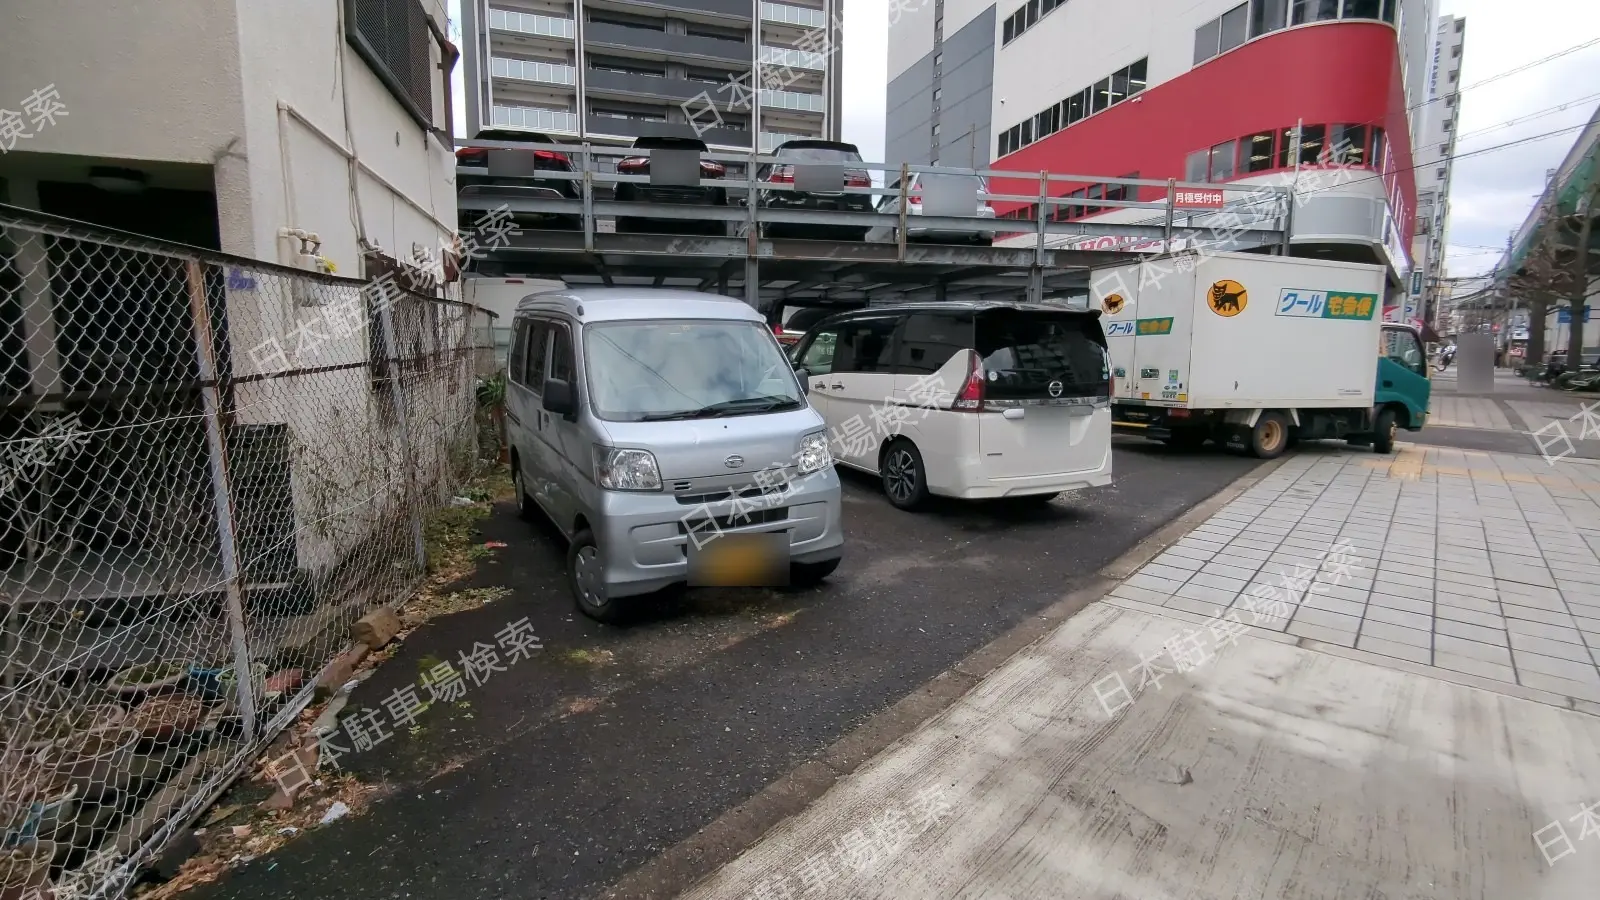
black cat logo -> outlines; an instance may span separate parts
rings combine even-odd
[[[1243,285],[1231,280],[1223,280],[1212,285],[1207,299],[1212,311],[1224,317],[1234,317],[1244,310],[1248,303],[1248,294]]]
[[[1122,310],[1125,304],[1124,298],[1118,294],[1111,294],[1104,299],[1103,304],[1103,308],[1106,314],[1114,316]]]

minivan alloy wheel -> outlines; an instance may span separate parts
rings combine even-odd
[[[885,459],[883,480],[886,489],[893,499],[900,503],[908,502],[916,490],[917,473],[915,461],[907,447],[897,447],[890,450]]]

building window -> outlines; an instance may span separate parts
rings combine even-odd
[[[942,96],[942,88],[936,88],[933,92],[932,99],[936,102],[940,100]]]
[[[1026,9],[1027,13],[1026,20],[1026,27],[1030,27],[1036,23],[1038,19],[1040,6],[1040,0],[1029,0]]]
[[[1196,29],[1195,38],[1194,63],[1197,65],[1217,55],[1219,43],[1220,25],[1220,19],[1213,19]]]
[[[1249,173],[1272,170],[1274,159],[1274,132],[1268,131],[1245,137],[1240,151],[1242,171]]]
[[[1147,58],[1142,59],[1131,65],[1128,69],[1129,96],[1142,92],[1147,86],[1147,76],[1148,62]]]
[[[1014,17],[1007,17],[1003,24],[1002,47],[1013,41],[1016,35]]]
[[[1087,98],[1089,91],[1085,90],[1073,95],[1066,100],[1068,125],[1082,120],[1088,113],[1089,105]]]
[[[943,57],[942,53],[939,53],[934,56],[933,65],[937,68],[941,66]]]
[[[1344,0],[1343,18],[1382,19],[1383,0]]]
[[[1318,165],[1321,160],[1322,150],[1326,142],[1326,125],[1305,125],[1301,127],[1299,143],[1299,164],[1305,166],[1311,166]]]
[[[1460,58],[1462,51],[1462,46],[1458,44],[1452,47],[1451,58]]]
[[[1211,147],[1210,154],[1210,170],[1209,181],[1214,182],[1225,182],[1234,178],[1236,145],[1234,141],[1228,141]]]
[[[1452,70],[1448,75],[1448,80],[1452,85],[1456,82],[1459,76],[1459,70]]]
[[[1372,152],[1368,159],[1370,166],[1382,172],[1386,163],[1385,155],[1387,150],[1385,131],[1380,127],[1372,127]]]
[[[1366,165],[1366,148],[1368,144],[1367,126],[1361,125],[1338,125],[1333,127],[1330,137],[1331,153],[1335,155],[1333,162],[1340,165]]]
[[[1254,38],[1284,28],[1287,22],[1288,12],[1288,0],[1251,0],[1250,36]]]
[[[932,126],[932,135],[937,136],[940,134],[941,128],[940,124],[936,123]]]
[[[1093,112],[1097,113],[1109,108],[1111,93],[1111,79],[1108,77],[1097,83],[1093,88]]]
[[[1033,134],[1032,129],[1033,121],[1029,119],[1020,124],[1021,131],[1020,142],[1019,146],[1026,146],[1033,142]]]
[[[446,112],[441,129],[449,126],[449,67],[455,60],[446,49],[448,42],[436,28],[418,0],[345,0],[346,39],[412,117],[425,128],[435,128],[435,85],[440,85],[440,94],[446,98]],[[434,48],[447,63],[443,71],[434,61]]]
[[[1248,36],[1248,4],[1241,5],[1223,14],[1221,18],[1220,41],[1219,52],[1226,52],[1244,43]]]
[[[1294,0],[1291,10],[1291,25],[1297,25],[1306,24],[1312,22],[1332,20],[1338,18],[1339,8],[1339,0]]]
[[[1457,34],[1464,32],[1465,19],[1458,19],[1455,24],[1455,30]]]
[[[1202,183],[1207,181],[1207,177],[1209,162],[1209,151],[1205,150],[1192,152],[1186,159],[1185,174],[1185,181],[1191,183]]]

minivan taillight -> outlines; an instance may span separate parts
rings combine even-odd
[[[487,150],[480,148],[458,148],[456,152],[457,164],[469,166],[487,166]]]
[[[984,400],[984,371],[981,357],[977,352],[969,350],[968,374],[952,405],[952,410],[976,412],[982,411]]]
[[[793,183],[793,168],[788,165],[777,165],[770,172],[766,180],[771,183]]]
[[[638,170],[647,170],[649,165],[649,159],[646,157],[630,157],[622,159],[618,162],[616,167],[618,171],[626,173]]]
[[[722,164],[714,161],[706,160],[701,160],[700,165],[702,177],[707,178],[720,178],[724,176],[726,172],[726,167]]]

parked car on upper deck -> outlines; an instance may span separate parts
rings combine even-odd
[[[932,174],[913,172],[908,176],[906,191],[907,240],[990,245],[998,229],[975,222],[971,227],[947,228],[929,228],[915,223],[924,213],[925,188],[932,182],[940,182],[935,189],[957,192],[971,191],[974,196],[974,204],[971,210],[962,210],[956,215],[970,215],[985,220],[995,220],[996,214],[991,204],[980,195],[988,192],[988,179],[975,175]],[[893,193],[883,195],[878,199],[877,212],[898,215],[901,206],[900,179],[896,178],[888,187]],[[894,226],[877,226],[868,232],[867,241],[892,242],[896,240],[898,228]]]
[[[794,185],[796,165],[842,166],[843,186],[847,188],[871,188],[872,180],[867,168],[857,165],[864,162],[855,144],[817,139],[796,139],[777,145],[772,154],[779,162],[761,165],[755,180],[768,184]],[[807,192],[787,190],[766,190],[757,188],[757,202],[763,207],[773,210],[801,210],[870,212],[874,209],[873,194],[842,191]],[[859,240],[863,239],[868,229],[864,226],[770,223],[763,228],[767,237],[799,236]]]
[[[617,201],[722,207],[728,204],[726,187],[709,185],[665,185],[629,182],[616,185],[614,197]],[[728,233],[728,222],[712,219],[635,217],[618,217],[616,223],[617,232],[681,233],[723,235]],[[708,151],[707,145],[698,138],[670,137],[639,137],[635,141],[632,148],[645,151],[666,150],[685,150],[703,153]],[[650,176],[650,155],[646,153],[621,159],[617,164],[617,173],[624,175]],[[699,163],[699,175],[702,181],[723,179],[727,169],[722,163],[702,158]]]
[[[580,200],[581,190],[576,180],[551,177],[541,177],[540,173],[573,173],[574,167],[569,154],[550,149],[495,150],[477,147],[461,147],[456,150],[456,166],[490,169],[489,173],[457,173],[458,198],[483,197],[491,209],[460,209],[457,226],[464,235],[479,227],[479,222],[507,198]],[[582,217],[577,214],[514,212],[511,219],[520,228],[550,229],[581,229]],[[542,133],[503,129],[485,129],[476,134],[477,140],[556,145],[560,143]],[[509,169],[511,174],[497,169]]]

